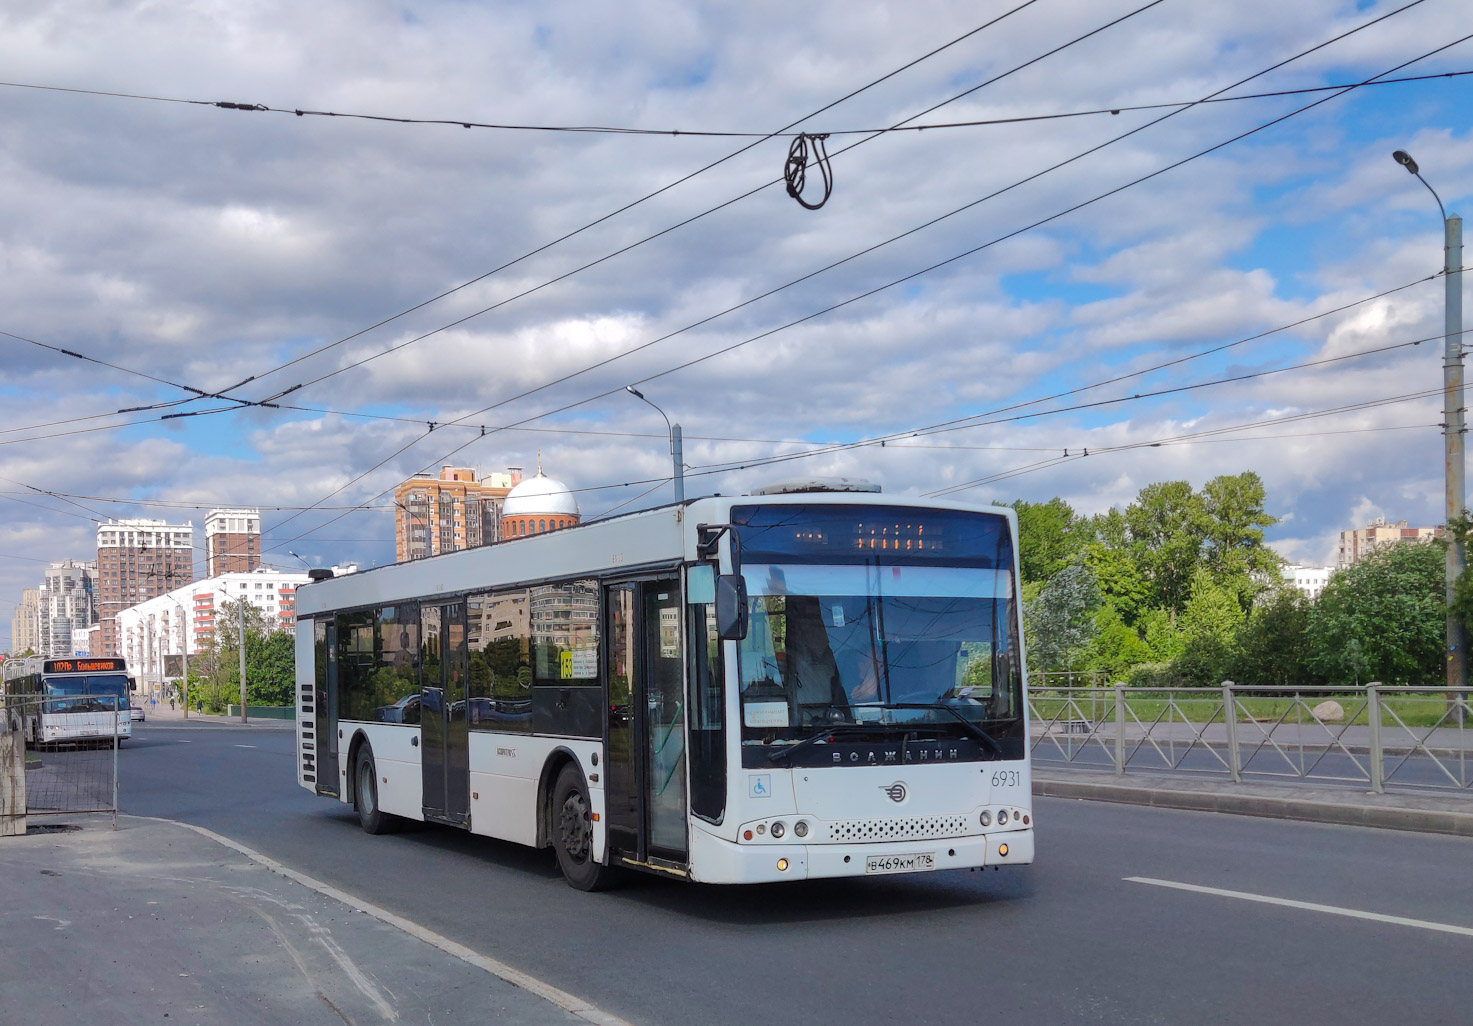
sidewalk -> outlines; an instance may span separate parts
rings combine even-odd
[[[84,820],[76,832],[37,834],[34,815],[28,836],[0,839],[0,950],[7,952],[4,989],[7,1013],[28,1026],[71,1026],[84,1022],[176,1024],[182,1026],[331,1026],[391,1022],[493,1022],[507,1026],[586,1026],[587,1022],[619,1023],[590,1007],[577,1014],[457,956],[291,879],[189,828],[157,820],[121,816],[116,833],[103,818]]]
[[[143,706],[146,726],[166,725],[205,724],[227,726],[289,730],[295,730],[295,720],[268,719],[261,717],[250,717],[247,724],[241,725],[238,716],[230,716],[200,713],[192,709],[186,719],[182,707],[170,708],[167,702],[160,702],[157,706],[147,704]]]
[[[1140,773],[1120,777],[1112,772],[1043,768],[1035,763],[1032,773],[1034,795],[1152,806],[1162,808],[1203,811],[1473,837],[1473,796],[1450,794],[1373,793],[1350,787],[1317,787],[1309,784],[1233,783],[1229,780],[1164,773]]]

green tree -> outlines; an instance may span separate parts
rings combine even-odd
[[[1142,618],[1140,624],[1140,633],[1150,653],[1150,662],[1170,664],[1182,653],[1185,645],[1183,634],[1171,612],[1158,608],[1149,610]]]
[[[289,706],[295,704],[295,648],[293,635],[277,629],[262,637],[252,636],[247,638],[247,698],[249,704],[267,706]]]
[[[1134,625],[1146,605],[1151,591],[1131,553],[1127,549],[1110,547],[1102,542],[1094,541],[1087,545],[1081,555],[1081,562],[1094,574],[1102,599],[1117,612],[1122,622]]]
[[[1264,529],[1277,523],[1279,519],[1265,512],[1266,493],[1261,478],[1251,470],[1235,475],[1221,475],[1207,482],[1202,491],[1204,543],[1203,561],[1222,585],[1233,591],[1243,612],[1247,612],[1268,581],[1275,579],[1282,560],[1264,545]]]
[[[1018,521],[1020,569],[1024,583],[1043,582],[1051,579],[1071,562],[1080,542],[1075,511],[1061,498],[1055,497],[1044,503],[1032,503],[1020,499],[1011,504],[1017,515]]]
[[[1093,615],[1100,603],[1100,596],[1092,574],[1085,566],[1066,567],[1046,584],[1035,599],[1024,607],[1025,627],[1029,653],[1037,669],[1046,670],[1072,668],[1077,657],[1083,654],[1093,637],[1095,629]]]
[[[1177,613],[1181,611],[1190,597],[1193,575],[1201,560],[1205,536],[1206,518],[1203,500],[1186,481],[1172,481],[1146,485],[1124,514],[1131,541],[1131,553],[1144,579],[1150,587],[1152,605]]]
[[[1125,623],[1119,610],[1106,599],[1094,615],[1095,630],[1087,661],[1087,668],[1105,671],[1112,680],[1122,677],[1134,666],[1151,660],[1151,650],[1135,628]]]
[[[1236,682],[1255,685],[1289,686],[1313,682],[1308,668],[1310,604],[1295,588],[1281,586],[1264,595],[1253,607],[1241,632],[1229,675]]]
[[[1182,647],[1174,665],[1176,671],[1184,680],[1195,684],[1206,685],[1218,683],[1225,676],[1234,653],[1243,617],[1236,595],[1213,578],[1205,567],[1198,567],[1193,575],[1190,596],[1179,619]]]
[[[1336,573],[1309,611],[1309,669],[1331,683],[1363,683],[1371,678],[1387,684],[1433,684],[1445,680],[1445,641],[1444,556],[1442,546],[1433,542],[1396,544],[1373,553],[1367,560]]]

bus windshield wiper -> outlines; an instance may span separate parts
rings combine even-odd
[[[769,753],[767,757],[770,761],[776,763],[789,757],[795,753],[841,733],[867,733],[875,731],[885,732],[900,729],[908,731],[912,728],[880,723],[866,724],[831,724],[813,735]]]
[[[981,741],[996,755],[1002,756],[1003,752],[1001,744],[982,728],[955,709],[947,705],[932,703],[902,703],[898,704],[887,704],[886,708],[940,710],[947,712],[965,727],[970,733]]]

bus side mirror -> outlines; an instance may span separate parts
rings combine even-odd
[[[741,640],[746,637],[748,628],[748,611],[747,590],[744,578],[740,575],[721,575],[716,579],[715,606],[717,635],[724,640]]]

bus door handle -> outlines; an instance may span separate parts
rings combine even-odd
[[[411,746],[418,747],[420,743],[420,740],[418,736],[411,737]]]

